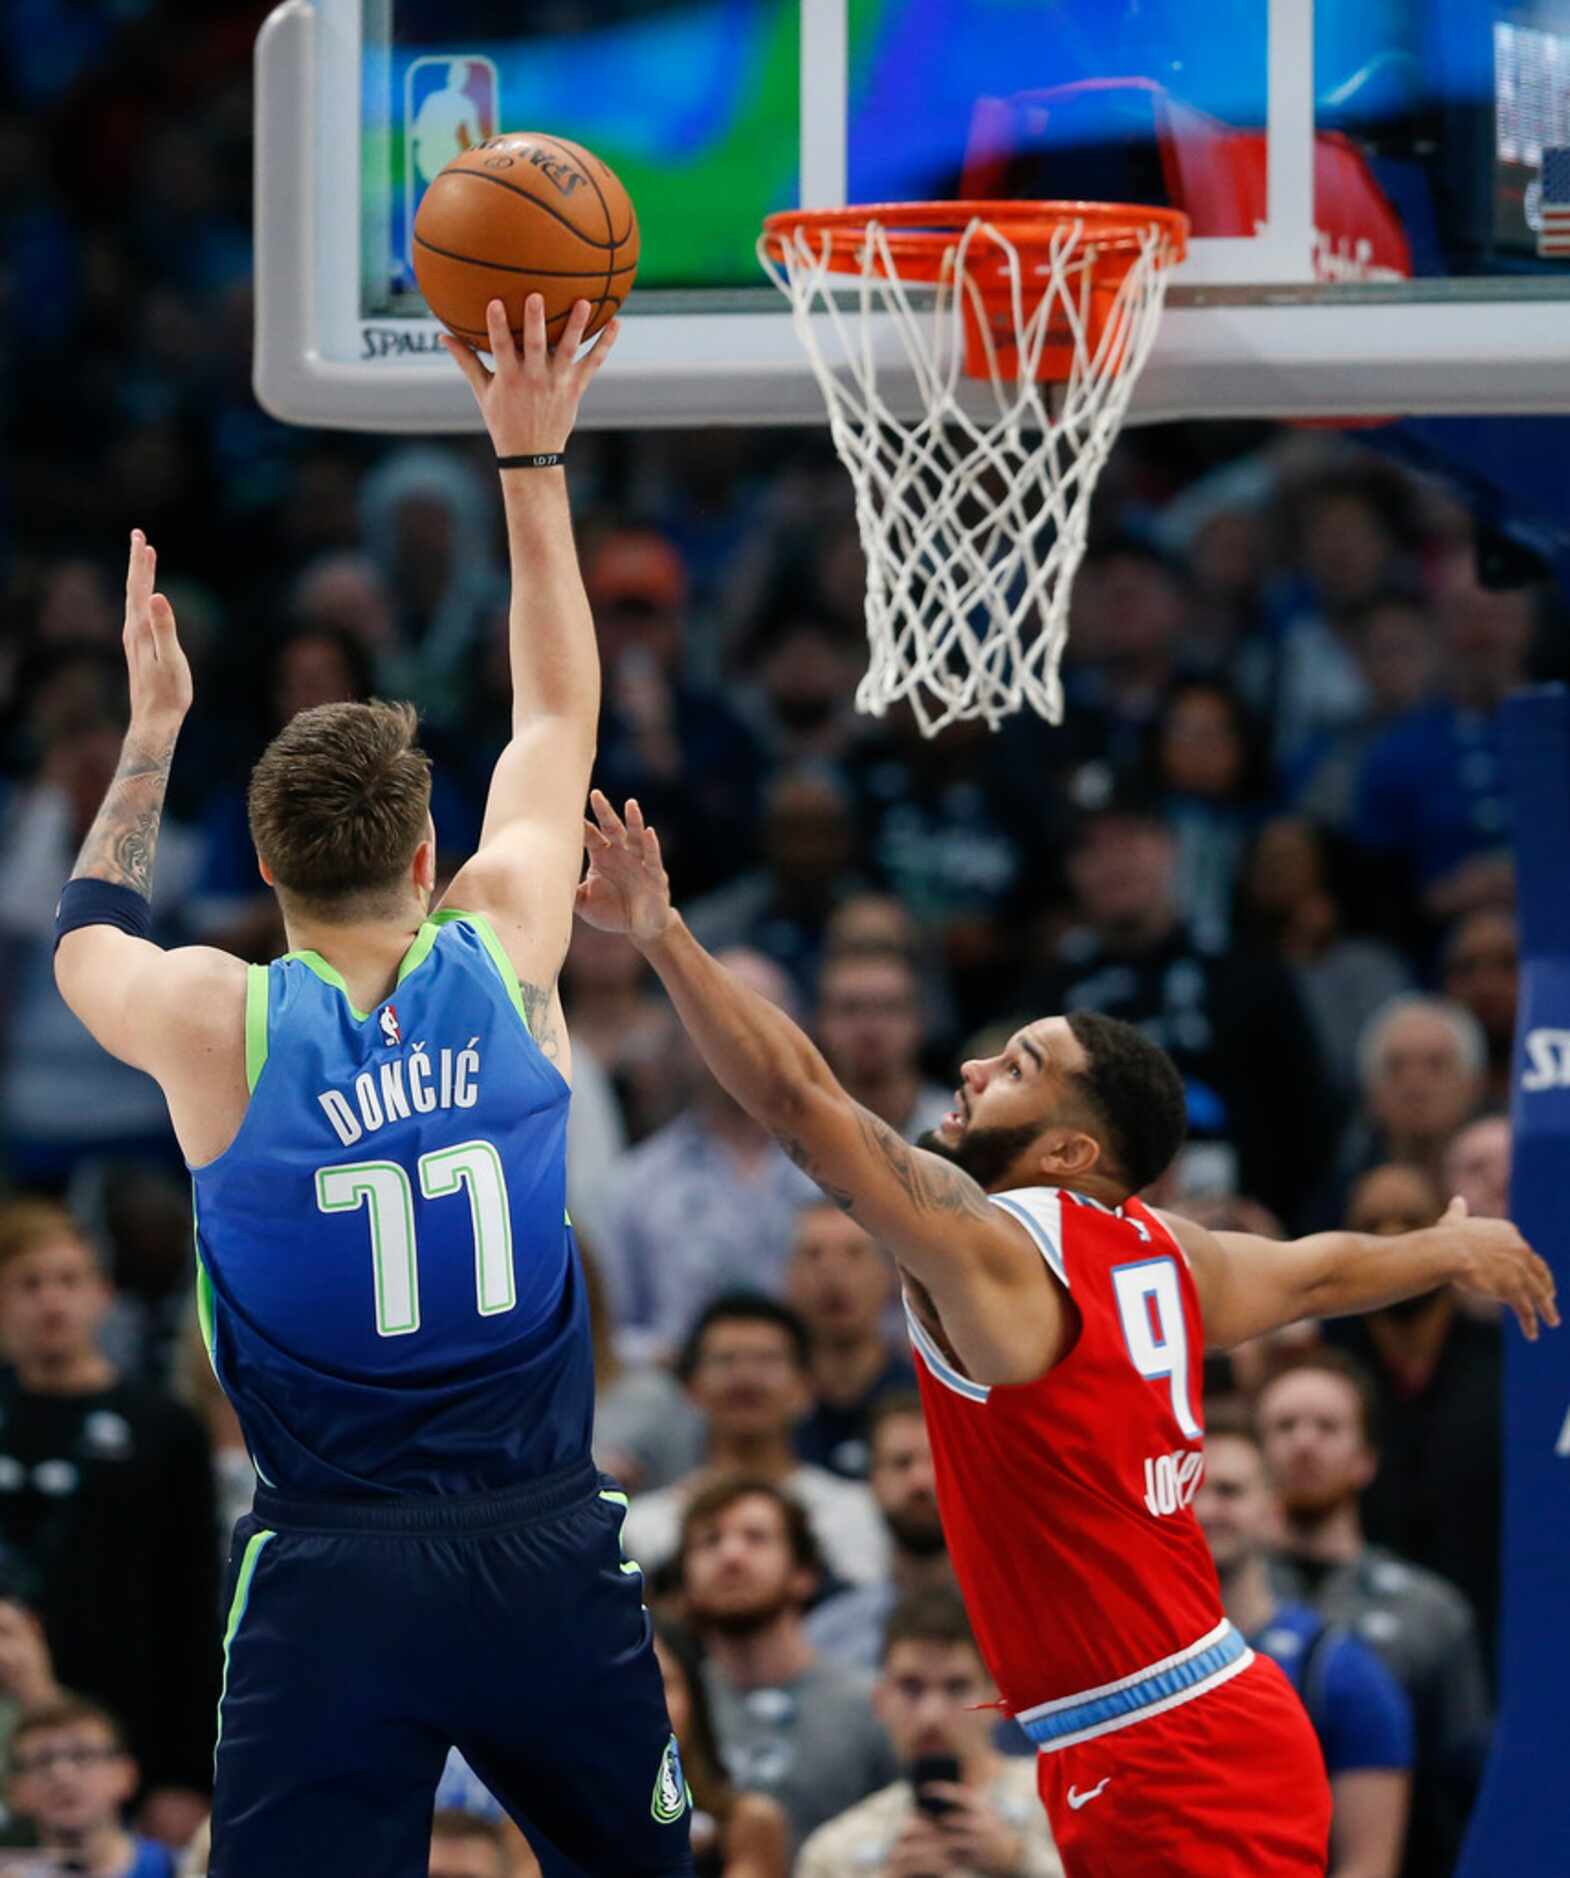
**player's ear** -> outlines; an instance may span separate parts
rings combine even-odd
[[[434,891],[436,876],[436,843],[434,827],[428,824],[428,834],[415,851],[412,863],[412,878],[417,889],[428,896]]]
[[[273,874],[262,856],[258,852],[257,857],[257,865],[259,874],[269,888],[276,888],[276,882]]]
[[[1095,1137],[1081,1130],[1059,1127],[1048,1132],[1041,1145],[1041,1163],[1043,1170],[1058,1178],[1082,1178],[1095,1171],[1101,1159],[1101,1146]]]

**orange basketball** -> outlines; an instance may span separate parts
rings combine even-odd
[[[503,299],[514,334],[521,331],[524,300],[533,291],[544,295],[549,340],[558,339],[575,301],[587,298],[593,310],[586,334],[594,335],[615,315],[631,288],[639,257],[639,231],[631,201],[612,169],[578,144],[539,133],[516,132],[487,139],[448,162],[431,183],[414,217],[413,262],[420,288],[433,314],[460,338],[486,346],[485,307],[492,298]]]

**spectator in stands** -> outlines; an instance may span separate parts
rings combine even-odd
[[[1486,1658],[1491,1662],[1499,1593],[1503,1356],[1500,1327],[1461,1310],[1454,1289],[1446,1287],[1360,1317],[1336,1320],[1323,1326],[1326,1342],[1350,1355],[1372,1379],[1377,1401],[1380,1467],[1361,1498],[1362,1527],[1370,1540],[1451,1581],[1465,1595],[1477,1616]],[[1442,1210],[1442,1191],[1418,1168],[1393,1165],[1375,1169],[1359,1181],[1350,1198],[1345,1226],[1356,1233],[1394,1234],[1434,1225]]]
[[[1415,709],[1396,721],[1370,749],[1358,782],[1354,834],[1366,850],[1409,867],[1431,917],[1445,920],[1485,905],[1509,904],[1512,889],[1507,795],[1499,759],[1498,706],[1506,695],[1526,683],[1537,599],[1530,590],[1491,591],[1463,585],[1444,596],[1440,615],[1445,647],[1444,694],[1437,703]]]
[[[1486,1069],[1486,1040],[1472,1013],[1448,1002],[1412,994],[1393,999],[1370,1021],[1359,1044],[1362,1107],[1348,1124],[1339,1155],[1337,1196],[1327,1205],[1331,1224],[1344,1212],[1344,1192],[1357,1175],[1390,1161],[1418,1168],[1437,1181],[1444,1151],[1454,1134],[1475,1114],[1480,1103]]]
[[[1270,807],[1274,791],[1263,738],[1246,705],[1231,686],[1221,679],[1196,676],[1178,680],[1168,692],[1152,732],[1147,762],[1149,781],[1162,797],[1165,815],[1177,841],[1176,894],[1190,927],[1215,943],[1226,943],[1231,931],[1237,883],[1251,839]]]
[[[466,1811],[443,1807],[433,1814],[429,1878],[524,1878],[525,1870],[537,1874],[540,1869],[530,1853],[522,1854],[530,1861],[525,1867],[516,1853],[511,1858],[499,1824]]]
[[[924,1590],[953,1585],[954,1579],[938,1507],[931,1445],[919,1396],[913,1390],[885,1396],[872,1411],[869,1484],[890,1539],[889,1573],[876,1582],[850,1588],[817,1605],[805,1619],[808,1637],[823,1656],[871,1674],[882,1659],[885,1624],[899,1599]]]
[[[1062,1869],[1037,1792],[1035,1759],[1002,1757],[991,1744],[988,1707],[996,1698],[956,1589],[940,1586],[913,1593],[897,1604],[889,1618],[874,1702],[901,1765],[901,1777],[816,1829],[802,1849],[796,1878],[858,1878],[870,1872],[893,1878],[932,1874],[947,1878],[1010,1874],[1012,1878],[1061,1878]]]
[[[0,1760],[9,1765],[9,1744],[21,1719],[54,1706],[64,1697],[57,1681],[43,1626],[35,1611],[19,1595],[20,1586],[6,1583],[0,1602]],[[0,1552],[0,1572],[10,1573],[10,1557]]]
[[[0,1345],[12,1367],[0,1377],[0,1536],[39,1586],[39,1607],[58,1677],[121,1714],[147,1788],[141,1818],[152,1835],[183,1844],[206,1811],[218,1686],[218,1585],[213,1481],[205,1432],[192,1414],[173,1400],[121,1380],[96,1344],[112,1295],[94,1252],[62,1210],[36,1202],[16,1202],[0,1213]]]
[[[803,1632],[802,1611],[822,1574],[822,1558],[802,1505],[767,1479],[736,1475],[710,1484],[687,1505],[679,1543],[682,1588],[688,1622],[706,1652],[703,1675],[725,1768],[736,1788],[769,1794],[784,1808],[797,1844],[827,1819],[886,1784],[896,1770],[892,1749],[857,1676],[817,1657]]]
[[[1072,624],[1065,675],[1073,730],[1081,756],[1098,755],[1118,770],[1132,770],[1139,762],[1178,669],[1190,595],[1184,567],[1132,536],[1121,536],[1098,546],[1081,567],[1072,594]]]
[[[667,1369],[658,1364],[624,1362],[617,1348],[604,1284],[594,1252],[580,1233],[578,1246],[586,1284],[595,1373],[594,1456],[597,1465],[614,1476],[629,1493],[658,1489],[689,1473],[700,1461],[703,1445],[703,1423],[687,1394]]]
[[[1345,933],[1342,898],[1332,885],[1325,835],[1307,819],[1278,816],[1261,828],[1243,872],[1239,938],[1277,957],[1290,972],[1301,995],[1339,1097],[1354,1096],[1358,1086],[1358,1044],[1366,1026],[1382,1007],[1412,986],[1409,966],[1394,949],[1379,940]]]
[[[634,796],[660,834],[673,881],[689,899],[727,879],[752,852],[763,760],[754,736],[724,696],[686,676],[682,660],[688,582],[681,557],[668,540],[652,529],[632,528],[609,531],[585,554],[584,579],[598,634],[604,675],[604,695],[595,780],[615,800]]]
[[[1047,968],[1028,979],[1015,1003],[1033,1014],[1093,1009],[1130,1021],[1174,1055],[1188,1091],[1191,1160],[1200,1144],[1233,1163],[1233,1188],[1250,1193],[1290,1223],[1326,1167],[1333,1118],[1319,1052],[1300,999],[1283,967],[1207,941],[1187,928],[1175,891],[1176,843],[1154,799],[1126,789],[1081,818],[1068,861],[1081,923],[1065,937]]]
[[[952,1092],[924,1077],[919,1063],[922,1040],[921,986],[912,960],[901,951],[856,949],[831,953],[823,962],[818,976],[816,1038],[841,1084],[851,1096],[911,1142],[940,1123],[952,1105]]]
[[[790,769],[805,763],[841,763],[866,733],[866,722],[853,709],[853,695],[867,656],[863,637],[811,604],[811,597],[791,588],[781,594],[752,627],[752,646],[741,662],[756,681],[749,699],[751,719],[776,765]]]
[[[855,837],[850,798],[840,777],[826,766],[809,765],[777,774],[768,784],[764,805],[761,864],[701,899],[691,908],[691,927],[709,948],[749,947],[761,952],[789,975],[798,1000],[805,1003],[812,995],[824,949],[824,930],[837,905],[859,884],[852,871]]]
[[[1410,1700],[1391,1671],[1351,1631],[1330,1623],[1305,1604],[1281,1600],[1270,1583],[1267,1558],[1275,1523],[1275,1511],[1258,1438],[1246,1407],[1220,1404],[1206,1412],[1205,1471],[1193,1505],[1217,1566],[1226,1615],[1254,1648],[1275,1659],[1302,1698],[1320,1740],[1333,1794],[1329,1878],[1397,1878],[1404,1843],[1414,1749]]]
[[[54,1858],[53,1871],[86,1873],[92,1878],[175,1878],[175,1856],[167,1845],[126,1831],[123,1815],[138,1786],[138,1769],[121,1728],[109,1711],[80,1697],[65,1693],[56,1703],[23,1716],[12,1737],[10,1799],[17,1813],[33,1825],[39,1847]],[[20,1877],[38,1868],[23,1855],[14,1864],[0,1851],[0,1878],[14,1872]],[[203,1816],[198,1812],[184,1837],[195,1831]]]
[[[1297,753],[1286,782],[1294,809],[1320,826],[1343,832],[1349,829],[1354,814],[1358,779],[1368,752],[1392,722],[1429,701],[1439,672],[1436,633],[1427,610],[1415,600],[1396,590],[1380,594],[1350,612],[1345,623],[1346,640],[1362,682],[1364,703],[1357,715],[1339,724],[1322,726]]]
[[[181,1163],[153,1079],[118,1062],[99,1047],[65,1005],[52,981],[53,911],[59,892],[114,773],[122,734],[120,723],[94,710],[86,715],[67,715],[48,726],[39,772],[13,795],[0,837],[0,950],[7,980],[6,1021],[0,1033],[0,1135],[13,1184],[61,1193],[78,1162],[90,1158],[154,1158],[179,1171]],[[166,944],[179,939],[178,909],[198,873],[202,848],[198,835],[166,815],[160,838],[153,936]]]
[[[669,1356],[679,1348],[694,1316],[715,1295],[738,1286],[775,1292],[782,1286],[796,1210],[818,1190],[785,1156],[777,1145],[695,1060],[684,1042],[678,1060],[695,1091],[688,1109],[624,1155],[607,1208],[607,1228],[598,1248],[625,1354]],[[788,1007],[791,989],[779,969],[757,954],[731,951],[724,961],[762,995]]]
[[[1498,1114],[1482,1117],[1459,1130],[1445,1149],[1441,1190],[1447,1195],[1458,1195],[1466,1201],[1470,1213],[1477,1217],[1508,1218],[1512,1146],[1511,1124],[1507,1116]]]
[[[674,1117],[686,1103],[691,1091],[685,1080],[672,1069],[683,1061],[678,1042],[682,1034],[664,997],[655,988],[651,970],[626,939],[578,921],[575,926],[561,980],[576,1066],[583,1055],[592,1056],[612,1085],[623,1114],[628,1139],[635,1144]]]
[[[1473,1013],[1486,1038],[1488,1062],[1483,1098],[1491,1104],[1508,1105],[1511,1094],[1511,1072],[1519,983],[1519,935],[1515,913],[1503,906],[1482,907],[1458,919],[1446,937],[1442,958],[1442,988],[1446,998]]]
[[[781,1806],[767,1794],[739,1790],[726,1773],[720,1753],[700,1654],[688,1632],[669,1625],[658,1625],[654,1645],[663,1678],[668,1712],[692,1798],[691,1841],[697,1878],[786,1878],[790,1862],[791,1826]]]
[[[804,1206],[797,1216],[793,1248],[787,1274],[787,1296],[809,1330],[813,1407],[795,1429],[795,1447],[801,1457],[849,1480],[865,1480],[869,1467],[871,1422],[879,1400],[892,1391],[910,1391],[916,1384],[905,1335],[891,1336],[886,1326],[897,1283],[894,1266],[867,1232],[833,1203],[821,1198]]]
[[[1403,1871],[1405,1878],[1446,1878],[1458,1853],[1488,1745],[1491,1709],[1474,1613],[1457,1587],[1366,1539],[1359,1502],[1378,1471],[1375,1392],[1365,1372],[1339,1351],[1303,1353],[1264,1387],[1256,1401],[1257,1427],[1283,1520],[1283,1547],[1272,1562],[1271,1581],[1279,1596],[1308,1603],[1329,1622],[1350,1629],[1372,1647],[1400,1681],[1412,1704],[1416,1741],[1413,1793]]]
[[[801,1319],[784,1305],[754,1292],[735,1292],[714,1299],[700,1315],[683,1350],[677,1370],[705,1421],[706,1441],[704,1466],[667,1487],[635,1497],[622,1530],[626,1553],[652,1572],[677,1552],[684,1509],[696,1494],[722,1475],[741,1474],[769,1481],[802,1505],[831,1570],[848,1584],[876,1581],[887,1567],[887,1545],[869,1489],[798,1458],[792,1434],[811,1404],[810,1337]]]

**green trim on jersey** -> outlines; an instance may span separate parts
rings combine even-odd
[[[486,916],[480,913],[449,909],[444,909],[433,917],[436,923],[443,924],[460,921],[469,925],[480,939],[505,987],[519,1017],[532,1037],[534,1033],[530,1025],[517,971]]]
[[[223,1637],[223,1675],[218,1710],[215,1758],[222,1739],[223,1704],[227,1694],[232,1646],[247,1608],[253,1580],[261,1552],[269,1541],[276,1536],[271,1530],[262,1529],[254,1533],[247,1542],[240,1566]]]
[[[270,974],[268,966],[253,964],[247,967],[245,1030],[246,1071],[249,1092],[253,1094],[268,1056],[268,1021]]]
[[[630,1506],[629,1496],[623,1491],[601,1490],[598,1497],[620,1506],[623,1510],[623,1521]],[[627,1558],[624,1551],[620,1568],[623,1573],[631,1575],[642,1575],[642,1568],[637,1562]]]
[[[284,954],[284,958],[302,963],[322,981],[342,993],[353,1019],[358,1023],[366,1023],[371,1015],[356,1008],[344,977],[315,950],[301,949]],[[437,938],[437,928],[445,916],[438,913],[433,919],[423,922],[399,964],[395,985],[401,985],[407,976],[423,962],[429,954]]]

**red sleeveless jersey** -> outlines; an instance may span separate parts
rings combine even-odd
[[[1067,1746],[1184,1702],[1246,1667],[1252,1655],[1224,1618],[1215,1569],[1191,1506],[1203,1470],[1202,1387],[1203,1337],[1197,1295],[1185,1257],[1167,1228],[1138,1200],[1113,1209],[1066,1191],[1036,1187],[991,1197],[1024,1225],[1078,1310],[1080,1334],[1066,1357],[1042,1379],[1023,1385],[983,1387],[962,1376],[907,1307],[949,1550],[979,1645],[1007,1706],[1043,1747]]]

